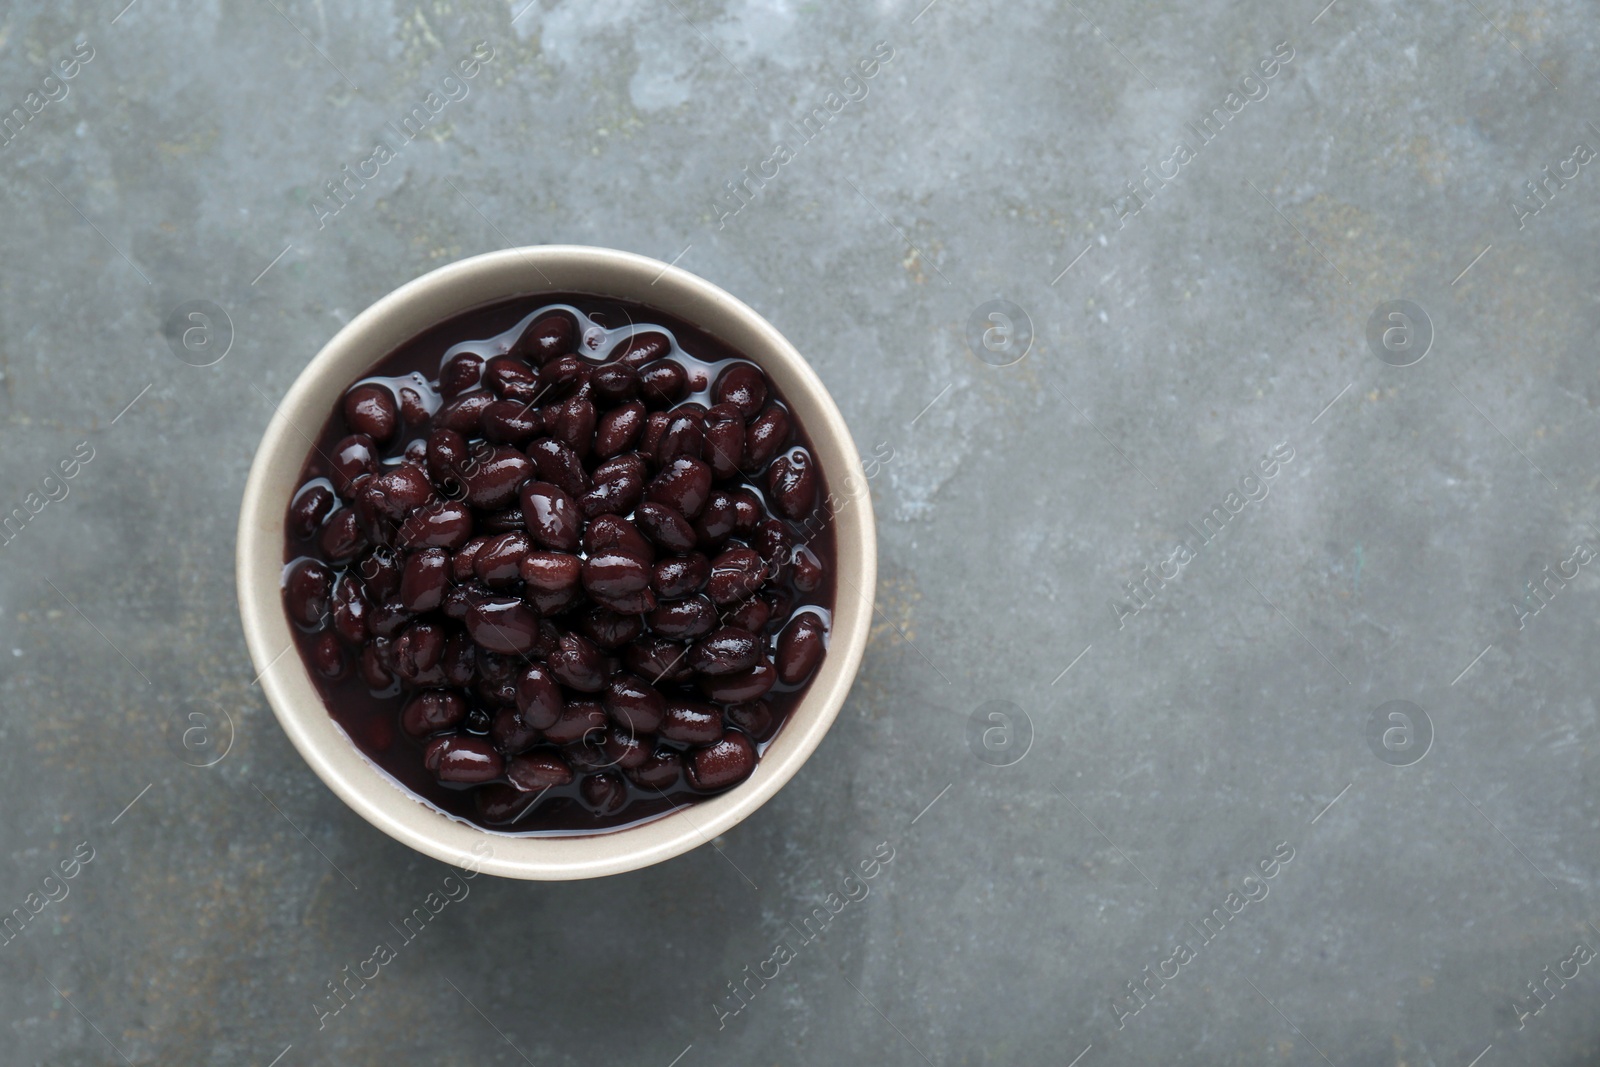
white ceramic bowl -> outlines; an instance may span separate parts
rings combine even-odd
[[[756,811],[796,773],[820,742],[842,705],[855,676],[870,627],[876,572],[874,519],[858,453],[840,414],[819,378],[793,346],[756,312],[720,288],[676,267],[630,253],[583,246],[536,246],[480,255],[432,271],[382,298],[339,331],[297,377],[266,429],[245,488],[236,548],[238,596],[245,638],[266,695],[282,727],[313,771],[351,808],[393,838],[443,862],[513,878],[544,880],[576,879],[624,872],[668,859],[714,838]],[[281,593],[286,511],[311,445],[348,386],[402,343],[457,313],[512,297],[526,297],[533,309],[543,294],[591,294],[646,305],[674,315],[723,341],[764,368],[811,439],[833,516],[836,542],[836,602],[828,652],[801,703],[793,710],[750,778],[730,790],[638,826],[588,836],[528,837],[492,832],[441,813],[404,790],[371,763],[334,723],[294,644]]]

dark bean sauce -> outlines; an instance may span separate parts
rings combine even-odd
[[[459,315],[402,345],[352,385],[319,434],[288,512],[283,595],[302,656],[334,720],[372,762],[424,802],[475,825],[516,834],[585,834],[637,824],[744,782],[807,688],[826,650],[833,616],[835,555],[822,475],[804,431],[759,366],[702,331],[647,307],[573,294],[509,300]]]

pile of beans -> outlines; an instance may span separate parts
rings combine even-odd
[[[831,537],[818,511],[822,478],[801,429],[760,368],[741,357],[680,347],[692,330],[655,325],[605,329],[574,305],[537,311],[487,340],[459,340],[440,355],[435,337],[401,350],[348,390],[311,455],[288,513],[284,603],[330,710],[367,754],[401,782],[453,815],[516,831],[595,829],[629,823],[744,781],[825,654],[832,604]]]

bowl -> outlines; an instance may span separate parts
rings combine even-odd
[[[614,874],[661,862],[712,840],[754,813],[796,774],[821,741],[846,698],[861,659],[870,626],[876,577],[875,529],[861,460],[841,415],[820,379],[791,343],[750,307],[715,285],[677,267],[631,253],[584,246],[533,246],[479,255],[434,270],[388,294],[344,326],[299,374],[268,424],[246,483],[239,522],[236,566],[238,598],[246,643],[268,702],[286,734],[316,775],[355,812],[398,841],[451,865],[518,879],[567,880]],[[286,512],[311,444],[351,383],[401,343],[459,313],[508,298],[577,293],[637,303],[669,313],[729,344],[762,367],[805,429],[824,480],[824,512],[831,510],[836,542],[836,598],[829,648],[809,687],[767,749],[751,777],[729,790],[637,825],[583,836],[520,836],[481,828],[425,804],[378,769],[336,725],[295,646],[281,592]]]

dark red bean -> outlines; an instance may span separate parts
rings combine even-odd
[[[549,671],[563,684],[580,692],[591,693],[602,691],[606,684],[606,657],[594,644],[578,634],[568,633],[561,636],[558,649],[548,656]]]
[[[640,766],[648,759],[651,753],[651,748],[631,733],[618,730],[607,730],[600,746],[607,766],[615,767],[625,772]]]
[[[528,723],[523,715],[513,707],[501,707],[493,716],[488,729],[488,736],[495,749],[508,757],[526,751],[543,738],[542,732]]]
[[[337,583],[332,596],[332,616],[334,629],[342,639],[351,644],[362,644],[368,636],[367,620],[370,612],[370,604],[359,583],[347,574]]]
[[[740,474],[743,461],[746,431],[745,423],[738,410],[731,405],[719,404],[710,409],[705,416],[706,429],[702,456],[711,466],[715,478],[719,480],[732,479]]]
[[[354,564],[355,573],[359,575],[369,598],[375,601],[397,597],[403,573],[401,558],[384,546],[378,546]]]
[[[608,459],[595,468],[592,475],[594,487],[578,501],[580,508],[589,519],[602,514],[625,515],[635,510],[643,496],[647,469],[643,459],[631,453]]]
[[[430,689],[419,692],[406,704],[401,713],[401,727],[411,737],[420,738],[446,730],[454,729],[467,715],[468,707],[466,700],[458,693],[444,689]]]
[[[447,684],[464,689],[472,683],[475,661],[474,646],[466,632],[457,631],[451,633],[446,642],[445,650],[441,663],[441,669]]]
[[[541,382],[546,398],[553,401],[577,394],[593,374],[593,365],[583,358],[575,354],[566,354],[545,364],[541,367]]]
[[[541,751],[517,756],[508,762],[505,775],[514,788],[525,793],[537,793],[550,788],[568,785],[573,781],[574,775],[570,766],[553,752]]]
[[[363,647],[360,662],[360,674],[371,691],[383,693],[396,683],[391,671],[382,663],[383,654],[379,643],[375,641]]]
[[[628,799],[627,788],[623,781],[617,774],[607,772],[588,775],[580,784],[579,791],[583,803],[598,815],[611,815],[623,809]]]
[[[647,406],[653,409],[667,408],[678,402],[687,390],[687,374],[682,366],[670,360],[661,360],[642,369],[640,376],[640,387],[641,395]]]
[[[703,554],[695,553],[685,556],[672,557],[656,562],[652,576],[652,587],[661,598],[671,600],[689,596],[703,589],[711,573],[709,560]]]
[[[442,494],[452,498],[459,498],[464,495],[463,472],[472,461],[470,447],[465,437],[457,431],[446,429],[435,429],[428,435],[426,447],[426,465],[432,481]]]
[[[580,584],[569,588],[557,590],[528,590],[526,596],[540,615],[548,617],[558,615],[579,604],[585,598]]]
[[[723,713],[726,721],[758,742],[766,741],[778,723],[767,702],[762,700],[748,702],[731,704],[725,707]]]
[[[312,538],[335,506],[336,498],[331,487],[320,482],[310,482],[301,488],[290,505],[289,532],[295,537],[304,540]]]
[[[774,460],[768,474],[769,497],[775,509],[786,518],[797,521],[808,516],[815,506],[818,480],[813,460],[809,452],[802,447],[797,447]]]
[[[312,646],[310,660],[314,670],[323,677],[330,680],[336,680],[343,675],[347,666],[343,649],[336,633],[329,630],[319,634]]]
[[[629,673],[618,673],[610,679],[602,697],[602,704],[614,722],[623,729],[635,735],[652,734],[657,731],[665,714],[666,702],[661,693],[645,680]]]
[[[379,463],[376,445],[372,438],[364,434],[353,434],[342,439],[335,444],[328,457],[331,463],[330,479],[337,492],[346,499],[350,498],[352,485],[363,476],[375,473],[378,469]]]
[[[601,649],[612,651],[638,638],[644,631],[644,620],[637,615],[621,614],[596,605],[582,614],[577,621],[578,629]]]
[[[546,437],[538,440],[529,446],[528,454],[534,463],[539,479],[555,485],[574,497],[580,496],[591,487],[589,477],[580,459],[570,446],[563,442]]]
[[[750,470],[758,471],[772,461],[789,442],[791,434],[790,422],[786,411],[782,407],[771,405],[766,408],[748,424],[745,437],[745,460]]]
[[[683,768],[682,758],[675,750],[662,746],[657,748],[636,767],[623,771],[627,778],[641,788],[657,792],[665,792],[678,784]]]
[[[747,488],[742,488],[733,491],[730,495],[734,506],[734,536],[748,540],[756,533],[766,514],[762,503],[753,491]]]
[[[424,764],[441,782],[474,783],[489,782],[502,776],[504,768],[503,759],[488,742],[474,737],[448,736],[434,739],[425,749]]]
[[[597,455],[604,458],[620,454],[632,448],[638,439],[645,422],[645,409],[643,403],[632,401],[606,412],[597,421],[594,449]]]
[[[499,397],[527,404],[538,395],[538,373],[519,357],[508,355],[501,355],[489,359],[483,368],[482,383]]]
[[[664,466],[681,456],[699,460],[702,456],[706,429],[705,416],[697,410],[678,409],[668,413],[670,418],[666,428],[656,446],[654,454],[658,464]]]
[[[604,515],[596,518],[590,523],[584,534],[584,548],[591,556],[611,551],[617,551],[649,561],[654,559],[654,548],[631,522],[616,516]]]
[[[343,413],[346,423],[357,433],[366,435],[376,442],[384,443],[390,440],[398,426],[399,414],[394,395],[387,386],[377,383],[363,383],[356,386],[346,393],[343,402]]]
[[[775,662],[779,680],[787,685],[798,685],[810,676],[822,658],[825,646],[825,628],[822,620],[815,612],[805,611],[795,616],[783,629],[778,639]]]
[[[571,496],[556,485],[541,480],[525,483],[520,492],[520,502],[528,530],[535,542],[546,548],[564,552],[573,552],[579,548],[582,525],[580,513]]]
[[[435,492],[426,472],[417,465],[406,463],[375,476],[367,481],[360,492],[374,498],[380,514],[391,520],[399,520],[417,508],[435,499]]]
[[[353,509],[345,508],[334,512],[320,530],[318,538],[320,553],[328,562],[341,563],[351,560],[371,545]]]
[[[521,559],[519,569],[520,578],[531,589],[544,592],[564,592],[579,587],[582,575],[582,561],[574,554],[543,551],[529,551]]]
[[[670,551],[682,553],[692,550],[696,544],[697,536],[691,524],[673,508],[661,503],[647,502],[637,506],[634,518],[637,525],[652,541]]]
[[[615,551],[608,551],[588,558],[583,565],[583,585],[590,596],[596,598],[615,599],[624,597],[647,588],[651,577],[651,566],[642,558]]]
[[[697,638],[711,632],[717,624],[717,612],[710,599],[703,595],[697,595],[681,600],[662,603],[646,617],[646,622],[653,633],[674,640],[687,640]]]
[[[475,569],[476,556],[489,541],[492,535],[479,535],[471,538],[451,555],[451,575],[452,581],[459,584],[474,581],[476,576]]]
[[[438,379],[440,394],[447,399],[453,399],[479,386],[482,377],[484,362],[481,356],[470,352],[461,352],[450,358],[441,368]]]
[[[760,661],[762,648],[754,633],[735,627],[723,627],[698,642],[690,651],[690,664],[695,670],[708,675],[727,675],[750,669]]]
[[[521,581],[520,566],[524,558],[533,548],[532,541],[526,533],[518,531],[499,534],[489,540],[476,554],[474,560],[474,573],[482,583],[492,589],[507,589]]]
[[[754,771],[757,761],[756,749],[750,739],[737,730],[731,730],[714,742],[689,754],[686,769],[688,781],[693,788],[701,792],[713,792],[729,788],[747,779]]]
[[[726,620],[729,624],[756,634],[763,633],[771,617],[771,607],[762,597],[751,597],[741,602],[727,615]]]
[[[766,378],[762,371],[752,363],[732,363],[720,373],[712,390],[713,400],[718,404],[729,404],[736,408],[745,419],[755,416],[766,402],[768,395],[768,388]]]
[[[328,612],[334,577],[332,571],[320,561],[303,557],[290,567],[285,583],[285,598],[290,618],[303,627],[314,628],[320,627],[324,617]]]
[[[722,546],[733,533],[736,522],[736,510],[733,497],[724,490],[714,490],[710,495],[706,507],[694,524],[698,543],[703,549],[714,550]]]
[[[369,591],[368,598],[372,605],[368,617],[367,626],[370,633],[382,638],[394,638],[414,617],[395,601],[378,601]]]
[[[653,457],[670,422],[670,417],[665,411],[654,411],[647,416],[637,444],[637,451],[648,457]]]
[[[541,365],[550,360],[569,353],[574,350],[575,322],[568,313],[554,312],[538,319],[528,325],[512,345],[510,351],[512,355],[527,359],[536,365]]]
[[[605,726],[606,718],[603,708],[598,702],[589,700],[567,702],[555,722],[544,730],[547,739],[556,744],[566,745],[580,742],[588,735],[598,736]]]
[[[445,645],[445,633],[440,625],[427,622],[416,622],[409,626],[396,638],[394,646],[395,671],[404,681],[415,683],[421,677],[433,672],[441,662]]]
[[[468,437],[475,437],[481,432],[483,412],[496,400],[491,393],[477,392],[457,398],[444,405],[433,420],[436,426],[456,431]]]
[[[771,690],[777,679],[776,671],[770,663],[762,662],[747,671],[721,676],[700,676],[700,690],[710,699],[722,703],[740,703],[759,699]]]
[[[636,370],[665,356],[671,351],[671,341],[665,335],[655,332],[640,332],[633,335],[620,345],[613,354],[612,359]]]
[[[559,686],[550,671],[543,666],[535,664],[526,667],[517,679],[515,687],[515,704],[524,719],[534,728],[544,730],[553,725],[562,713],[563,699]]]
[[[412,554],[405,564],[399,594],[400,603],[409,611],[420,613],[437,609],[441,604],[450,579],[450,556],[444,549],[430,548]]]
[[[650,483],[645,494],[648,500],[672,508],[691,521],[699,515],[709,498],[712,482],[711,470],[702,460],[685,457],[672,460]]]
[[[612,406],[632,401],[639,393],[639,376],[637,370],[625,363],[611,362],[597,369],[591,378],[591,382],[595,397],[603,404]]]
[[[471,791],[478,815],[485,824],[493,826],[510,826],[537,806],[544,793],[527,794],[505,783],[491,783]]]
[[[543,419],[547,434],[566,445],[581,459],[588,456],[594,443],[597,421],[595,405],[588,399],[576,396],[546,408]]]
[[[797,545],[791,557],[791,566],[792,580],[796,589],[802,593],[812,593],[821,587],[824,576],[824,567],[819,557],[807,545]]]
[[[419,427],[431,419],[431,407],[418,389],[404,386],[399,389],[398,408],[400,417],[404,425],[409,428]]]
[[[759,590],[765,580],[767,568],[764,562],[756,552],[747,548],[730,548],[712,560],[711,574],[707,584],[707,593],[718,606],[730,605],[747,598]]]
[[[687,646],[664,638],[646,636],[622,649],[622,659],[627,668],[650,684],[657,685],[664,681],[680,681],[692,676],[692,669],[687,666]]]
[[[723,726],[720,711],[712,704],[700,701],[680,699],[667,700],[665,712],[658,733],[665,739],[683,744],[695,745],[706,744],[716,740],[722,734]]]
[[[473,520],[471,510],[456,501],[442,500],[425,505],[414,512],[403,522],[399,530],[397,541],[402,548],[411,549],[439,547],[455,550],[465,544],[473,533]]]
[[[509,597],[485,597],[468,610],[465,620],[468,633],[477,645],[492,652],[511,654],[525,654],[533,650],[537,642],[538,618],[521,600]]]
[[[544,422],[540,412],[525,401],[497,399],[484,406],[480,417],[483,436],[492,443],[523,445],[544,430]]]

